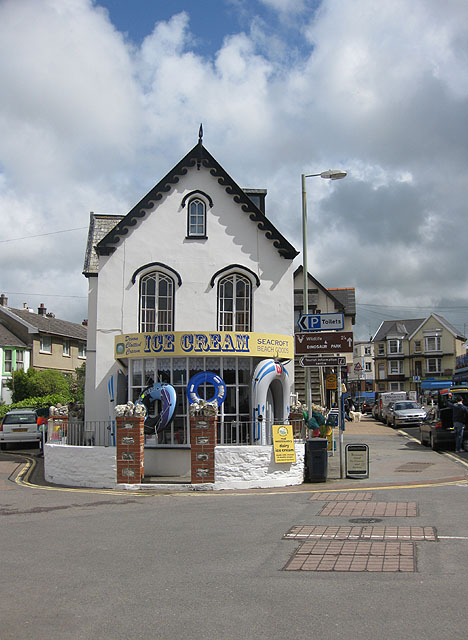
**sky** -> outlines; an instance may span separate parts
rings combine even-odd
[[[301,175],[344,168],[349,174],[341,181],[307,178],[308,270],[325,288],[356,287],[357,312],[354,339],[367,340],[384,320],[427,317],[432,311],[445,317],[461,333],[468,334],[467,221],[468,193],[468,3],[464,0],[378,0],[350,0],[0,0],[0,293],[7,294],[9,307],[37,307],[42,303],[59,318],[79,322],[87,317],[87,282],[82,272],[90,212],[126,214],[197,142],[199,126],[203,122],[205,147],[241,187],[267,188],[266,213],[282,234],[301,251]]]

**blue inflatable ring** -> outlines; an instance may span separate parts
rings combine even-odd
[[[219,375],[209,371],[205,371],[194,375],[190,379],[187,386],[187,396],[190,404],[198,403],[201,399],[198,394],[198,389],[201,384],[208,383],[214,386],[215,390],[214,395],[206,402],[211,402],[216,399],[219,407],[223,403],[226,397],[226,384]]]

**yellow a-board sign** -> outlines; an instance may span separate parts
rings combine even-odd
[[[292,425],[273,425],[272,428],[275,459],[275,463],[287,463],[296,462],[295,448],[294,445]]]

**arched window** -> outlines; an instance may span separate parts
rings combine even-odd
[[[206,237],[206,204],[200,198],[194,198],[189,202],[188,209],[187,232],[188,237]]]
[[[246,277],[237,273],[233,273],[219,280],[218,289],[218,331],[251,331],[251,292],[252,286],[250,280]]]
[[[174,322],[174,281],[167,275],[158,271],[154,271],[142,277],[140,281],[140,332],[151,332],[172,331]]]

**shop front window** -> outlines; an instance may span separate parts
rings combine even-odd
[[[252,372],[252,358],[236,358],[206,357],[190,358],[180,357],[178,358],[153,358],[132,360],[130,367],[130,399],[135,402],[145,387],[153,382],[167,382],[175,388],[177,398],[175,415],[168,427],[156,436],[152,434],[146,437],[147,445],[181,445],[189,443],[189,405],[187,397],[187,383],[192,376],[203,371],[211,371],[220,376],[226,384],[226,401],[219,407],[218,420],[218,444],[240,444],[249,442],[250,426],[250,388]],[[208,400],[214,395],[214,388],[210,383],[199,385],[198,392],[199,397]],[[150,410],[150,415],[155,416],[161,411],[160,402],[155,401]]]

